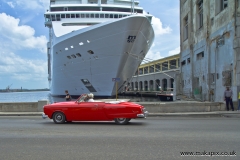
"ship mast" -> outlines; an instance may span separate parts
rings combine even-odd
[[[132,14],[134,14],[134,0],[132,0],[131,7]]]

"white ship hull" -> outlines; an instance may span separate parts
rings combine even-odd
[[[135,15],[106,22],[81,29],[75,31],[62,36],[56,37],[53,32],[53,37],[51,47],[51,55],[49,63],[50,71],[49,83],[51,94],[55,96],[65,95],[64,91],[68,90],[71,95],[80,95],[83,93],[87,93],[91,92],[96,96],[112,96],[116,94],[116,90],[119,92],[125,87],[137,70],[152,44],[154,37],[154,31],[148,19],[145,16]],[[121,80],[117,84],[113,81],[113,78],[118,78]],[[84,83],[84,81],[88,81],[90,83]],[[53,25],[53,31],[54,29],[54,23]]]

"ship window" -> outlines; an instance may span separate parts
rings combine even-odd
[[[71,59],[71,56],[67,56],[68,59]]]
[[[119,18],[122,18],[124,16],[120,15],[119,14]]]
[[[109,18],[109,14],[105,14],[105,18]]]
[[[95,18],[99,18],[99,14],[95,14]]]
[[[81,54],[79,53],[75,54],[79,57],[81,57]]]
[[[110,14],[110,18],[113,18],[113,14]]]
[[[100,18],[104,18],[104,14],[100,14]]]
[[[111,7],[104,7],[103,6],[102,11],[111,11],[124,12],[131,12],[131,9],[129,8],[117,8],[113,7],[115,8]]]
[[[66,14],[66,18],[70,18],[70,14]]]
[[[118,18],[118,15],[116,14],[115,13],[114,18]]]
[[[53,21],[55,21],[55,15],[51,15],[52,22]]]
[[[86,14],[86,18],[89,18],[89,14]]]
[[[81,14],[81,18],[85,18],[85,14]]]
[[[123,15],[123,17],[126,17],[128,15]]]
[[[60,21],[60,14],[57,14],[56,17],[57,21]]]
[[[65,14],[61,14],[61,18],[65,18]]]
[[[93,18],[94,18],[94,14],[91,14],[90,17]]]
[[[76,58],[76,57],[73,53],[71,56],[72,58]]]
[[[89,55],[90,54],[94,54],[94,53],[92,50],[88,50]]]
[[[52,7],[50,8],[51,12],[62,11],[64,11],[64,8],[62,7]]]
[[[76,14],[76,18],[80,18],[80,15],[78,14]]]
[[[71,18],[75,18],[75,14],[71,14]]]

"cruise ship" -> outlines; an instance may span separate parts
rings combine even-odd
[[[49,30],[49,41],[47,45],[48,51],[48,77],[50,92],[52,96],[64,96],[67,89],[71,95],[78,96],[82,94],[91,92],[96,96],[103,97],[110,97],[115,95],[122,90],[129,82],[152,45],[154,38],[154,31],[151,24],[152,15],[148,14],[139,5],[139,1],[129,0],[50,0],[50,6],[44,15],[45,17],[45,25]]]

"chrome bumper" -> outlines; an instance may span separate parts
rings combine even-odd
[[[137,114],[137,118],[146,118],[148,116],[149,112],[148,111],[144,111],[144,113],[142,114]]]
[[[46,116],[45,113],[42,113],[42,118],[44,119],[48,118],[47,114]]]

